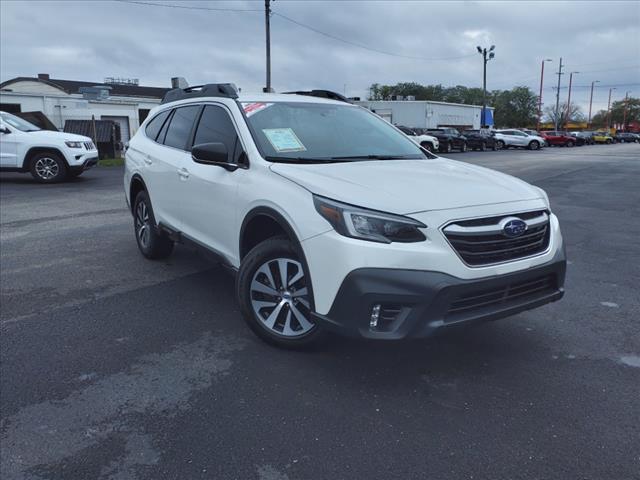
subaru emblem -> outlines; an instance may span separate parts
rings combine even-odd
[[[522,220],[518,218],[510,218],[504,223],[503,227],[503,232],[505,236],[512,238],[518,237],[525,233],[527,229],[527,224]]]

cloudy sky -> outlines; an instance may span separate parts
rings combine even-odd
[[[371,82],[387,84],[408,81],[430,84],[481,86],[483,64],[475,46],[496,44],[496,58],[488,64],[488,90],[526,84],[538,92],[542,58],[553,58],[546,66],[544,100],[547,105],[553,103],[558,58],[562,56],[568,72],[575,71],[572,97],[583,106],[588,105],[590,81],[601,80],[594,96],[594,110],[606,107],[609,87],[616,87],[612,97],[619,100],[628,91],[640,97],[640,2],[537,2],[511,1],[479,2],[291,1],[277,0],[272,3],[272,80],[275,90],[325,88],[364,98]],[[172,76],[184,76],[192,84],[211,82],[233,82],[247,91],[261,90],[265,80],[264,2],[260,1],[112,1],[31,1],[1,0],[0,5],[0,80],[49,72],[50,77],[101,82],[104,77],[135,77],[144,85],[168,86]],[[569,74],[562,77],[561,99],[566,97]]]

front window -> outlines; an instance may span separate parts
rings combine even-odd
[[[6,113],[0,113],[0,119],[5,123],[21,131],[26,132],[39,131],[41,129],[35,125],[19,117]]]
[[[346,105],[292,102],[275,102],[273,103],[242,103],[243,107],[256,142],[264,156],[271,161],[295,162],[304,163],[340,161],[411,159],[433,158],[424,152],[403,134],[378,117],[362,108]]]

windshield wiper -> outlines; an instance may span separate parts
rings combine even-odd
[[[418,159],[422,158],[412,155],[355,155],[353,156],[341,156],[331,157],[332,160],[385,160],[414,159]]]
[[[346,158],[342,159],[343,158],[324,157],[326,158],[302,157],[288,157],[270,156],[266,156],[265,159],[269,161],[280,163],[292,163],[297,164],[306,163],[310,164],[333,163],[342,163],[350,160]]]

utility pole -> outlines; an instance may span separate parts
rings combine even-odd
[[[488,61],[494,58],[496,54],[492,51],[495,49],[495,45],[491,45],[490,49],[484,48],[484,49],[477,45],[477,52],[483,56],[483,102],[481,114],[481,128],[484,128],[486,125],[486,70]]]
[[[265,0],[265,22],[266,44],[266,86],[264,92],[272,92],[271,83],[271,66],[270,43],[270,16],[271,12],[270,7],[270,0]]]
[[[559,67],[559,71],[557,72],[558,78],[557,90],[556,94],[556,98],[555,121],[555,128],[556,132],[558,130],[559,112],[559,100],[561,80],[561,75],[563,75],[562,70],[563,67],[562,62],[562,58],[560,58]]]
[[[542,112],[542,101],[543,89],[544,67],[544,63],[552,61],[552,59],[543,59],[542,62],[541,69],[540,90],[539,94],[538,111],[537,123],[536,130],[539,131],[540,129],[540,124]]]
[[[628,100],[629,102],[628,95],[630,92],[628,90],[625,94],[625,105],[624,109],[623,118],[622,128],[623,132],[626,132],[626,122],[628,106]]]
[[[567,116],[566,120],[567,122],[567,126],[571,119],[571,104],[570,102],[571,98],[572,78],[573,74],[577,74],[581,72],[579,72],[575,71],[570,73],[570,79],[568,92],[567,109]]]
[[[612,91],[617,89],[615,88],[610,88],[609,93],[608,105],[607,112],[607,129],[610,130],[611,126],[611,99]]]
[[[598,80],[594,80],[596,81],[592,81],[591,86],[590,100],[589,107],[588,124],[588,128],[592,127],[591,126],[592,103],[593,98],[594,84],[601,82]]]

